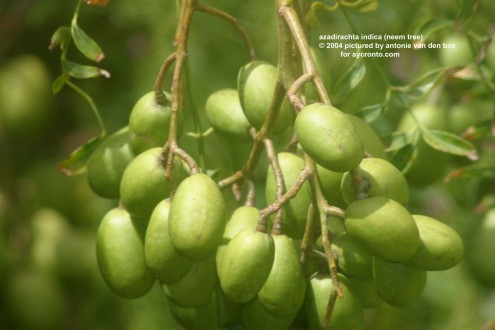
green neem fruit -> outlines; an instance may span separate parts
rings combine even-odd
[[[238,76],[237,84],[240,102],[245,115],[253,127],[260,129],[264,122],[270,107],[278,75],[278,71],[276,67],[269,63],[262,61],[254,61],[247,64],[240,69]],[[281,133],[291,126],[294,118],[294,112],[289,102],[284,100],[280,109],[274,128],[274,134]]]
[[[305,182],[295,197],[283,206],[283,214],[282,229],[285,234],[294,239],[301,239],[304,233],[308,207],[312,200],[312,196],[309,183]],[[304,167],[304,160],[300,157],[294,154],[286,152],[280,152],[277,156],[281,172],[283,177],[284,193],[295,183]],[[276,193],[277,187],[274,174],[271,166],[269,166],[266,179],[265,191],[266,197],[266,202],[270,204],[276,201]]]
[[[332,243],[332,250],[336,257],[339,270],[344,274],[350,277],[364,280],[372,278],[372,257],[364,251],[362,247],[353,240],[348,234],[345,233],[338,236]]]
[[[153,91],[147,93],[139,99],[132,109],[129,120],[129,129],[131,133],[131,146],[136,155],[148,149],[156,147],[163,147],[168,137],[171,112],[171,95],[165,92],[160,94],[157,102],[156,93]],[[179,117],[179,125],[181,122],[181,117]]]
[[[157,147],[148,150],[139,155],[131,161],[123,173],[120,188],[120,195],[122,202],[129,213],[137,217],[149,217],[156,205],[162,200],[168,197],[170,190],[170,184],[165,175],[165,168],[166,166],[164,157],[162,153],[162,148]],[[172,179],[176,184],[185,176],[182,164],[176,158],[173,171]]]
[[[448,35],[444,38],[443,43],[444,47],[439,50],[439,54],[440,60],[442,65],[447,66],[464,66],[468,64],[473,62],[475,58],[468,39],[466,35],[452,33]]]
[[[347,117],[351,122],[359,136],[362,142],[365,154],[369,157],[381,158],[382,159],[387,159],[384,145],[382,141],[378,135],[372,127],[366,122],[360,118],[354,115],[346,114]]]
[[[245,303],[254,298],[261,289],[268,277],[274,261],[275,248],[273,239],[271,235],[253,230],[242,230],[230,240],[224,253],[218,276],[222,290],[228,298],[237,303]]]
[[[285,235],[273,235],[273,239],[275,244],[275,255],[273,265],[269,275],[264,285],[258,293],[258,298],[260,302],[269,313],[275,316],[295,316],[302,305],[304,301],[306,286],[304,274],[299,258],[298,252],[292,239]]]
[[[427,272],[423,270],[414,269],[402,263],[393,263],[382,260],[374,256],[373,261],[373,277],[378,292],[381,298],[387,303],[393,306],[402,307],[409,305],[419,298],[426,284]]]
[[[242,109],[239,99],[239,95],[236,89],[222,89],[210,95],[206,102],[205,110],[207,118],[211,126],[218,132],[229,138],[232,138],[241,141],[246,141],[250,140],[249,129],[251,125],[247,119]]]
[[[171,302],[178,306],[185,307],[198,307],[206,304],[210,299],[215,289],[216,281],[217,278],[216,273],[215,259],[213,255],[200,261],[194,263],[191,268],[184,277],[177,282],[172,284],[163,285],[163,288],[167,296]]]
[[[393,165],[387,161],[379,158],[364,158],[356,169],[368,186],[366,192],[369,197],[376,196],[386,196],[398,202],[403,205],[407,204],[409,200],[409,189],[407,181],[399,170]],[[349,204],[356,200],[356,192],[353,186],[353,182],[351,177],[351,173],[348,172],[344,174],[341,184],[341,190],[343,198],[347,204]]]
[[[339,274],[338,278],[343,290],[343,298],[337,298],[332,313],[329,325],[329,329],[344,330],[360,330],[364,329],[364,317],[361,303],[352,290],[351,285],[347,279],[343,276]],[[309,320],[309,330],[318,330],[322,329],[323,321],[326,313],[330,295],[333,288],[333,282],[330,274],[318,274],[313,276],[310,280],[306,296],[306,307]]]
[[[146,232],[144,250],[144,254],[146,263],[151,269],[161,283],[168,284],[177,282],[192,268],[192,262],[178,253],[173,246],[169,232],[169,220],[170,201],[167,199],[162,201],[156,206],[151,215]]]
[[[370,253],[390,262],[399,262],[404,261],[412,257],[418,249],[420,243],[419,232],[414,220],[411,215],[402,205],[387,197],[381,196],[377,196],[355,201],[349,205],[346,211],[347,217],[345,223],[348,233],[351,237],[363,246]]]
[[[217,268],[220,272],[220,267],[224,252],[227,246],[230,241],[236,234],[242,230],[247,229],[255,229],[257,225],[259,217],[259,210],[255,207],[245,206],[241,206],[236,209],[231,216],[226,225],[224,231],[221,245],[217,248],[216,257]]]
[[[140,297],[146,294],[151,288],[155,280],[151,271],[145,263],[143,242],[144,236],[144,231],[139,224],[133,221],[127,210],[116,208],[109,211],[103,218],[98,230],[96,247],[98,264],[101,273],[106,283],[114,293],[122,297],[131,299]]]
[[[296,118],[295,123],[295,130],[300,144],[304,151],[323,167],[336,172],[346,172],[356,167],[360,162],[364,155],[364,148],[359,136],[351,122],[345,114],[339,110],[331,106],[320,103],[314,103],[303,108]]]
[[[438,270],[445,270],[451,268],[457,264],[462,260],[464,248],[462,239],[453,228],[435,219],[421,215],[412,215],[419,230],[421,242],[417,251],[412,258],[403,263],[414,268],[433,271]]]
[[[188,330],[219,330],[218,321],[218,317],[217,304],[215,295],[212,295],[207,303],[199,307],[181,307],[176,305],[172,302],[170,302],[170,310],[175,319]]]
[[[474,276],[478,280],[484,285],[491,288],[495,287],[495,263],[492,261],[495,260],[495,240],[493,239],[495,236],[495,208],[492,208],[487,211],[480,226],[475,230],[469,242],[467,252],[467,260],[469,263],[469,270]]]
[[[470,127],[489,120],[493,118],[493,111],[492,109],[493,105],[490,101],[477,99],[472,101],[453,105],[448,114],[448,126],[450,131],[456,134],[460,134],[466,131]]]
[[[246,330],[287,330],[295,318],[297,314],[297,312],[282,316],[276,316],[269,312],[264,306],[258,298],[255,299],[245,304],[242,313],[242,324]]]
[[[172,201],[170,212],[169,229],[173,244],[177,251],[192,260],[198,260],[212,254],[222,242],[222,236],[225,226],[226,218],[225,211],[226,209],[224,200],[221,192],[217,185],[211,178],[204,174],[199,173],[190,176],[181,182]]]
[[[92,190],[94,192],[102,197],[109,198],[119,198],[120,184],[124,170],[134,157],[134,154],[131,149],[129,143],[130,134],[128,127],[124,127],[110,136],[101,144],[97,148],[91,156],[87,165],[87,177],[88,183]]]
[[[340,187],[342,179],[344,173],[331,171],[317,164],[316,168],[321,188],[324,195],[328,202],[333,206],[342,207],[340,208],[347,206],[342,196]]]
[[[349,277],[348,279],[353,289],[353,291],[362,303],[363,308],[376,308],[383,304],[384,300],[380,296],[377,289],[376,285],[373,279],[369,280],[361,280]]]

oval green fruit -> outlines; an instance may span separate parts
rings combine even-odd
[[[237,140],[238,141],[250,141],[249,129],[251,126],[242,109],[239,99],[239,95],[236,89],[222,89],[210,95],[206,102],[205,111],[209,124],[218,132],[224,135],[228,138]]]
[[[365,280],[372,278],[372,257],[364,251],[362,247],[358,244],[346,233],[343,233],[333,240],[331,248],[336,258],[338,267],[341,272],[349,277]]]
[[[164,159],[162,148],[157,147],[148,150],[140,154],[129,163],[122,176],[120,187],[120,194],[121,200],[128,212],[134,216],[148,218],[157,204],[162,200],[168,197],[170,192],[170,184],[165,175],[166,160]],[[175,159],[172,180],[177,184],[184,176],[184,172],[181,162]]]
[[[133,221],[129,213],[125,209],[116,208],[109,211],[104,217],[98,229],[96,247],[98,265],[101,273],[106,283],[114,293],[122,297],[130,299],[141,297],[147,293],[151,288],[155,280],[151,271],[145,263],[143,242],[144,236],[144,232],[141,225]]]
[[[339,274],[338,278],[343,291],[343,298],[337,298],[332,313],[329,325],[329,329],[342,330],[364,330],[364,318],[361,303],[352,290],[349,281],[343,276]],[[306,308],[309,320],[309,330],[318,330],[322,329],[323,321],[326,313],[330,295],[333,288],[333,280],[329,274],[318,274],[313,276],[310,280],[306,296]]]
[[[370,253],[390,262],[399,262],[404,261],[412,257],[418,249],[420,243],[419,232],[415,222],[410,213],[399,203],[387,197],[381,196],[378,196],[356,201],[350,204],[346,210],[346,217],[345,224],[349,235],[366,249]]]
[[[283,207],[282,231],[291,238],[298,239],[302,238],[304,233],[308,207],[312,201],[312,195],[309,183],[305,181],[295,197],[289,200]],[[294,185],[298,179],[300,174],[304,167],[304,160],[300,157],[294,154],[286,152],[282,152],[277,155],[280,170],[283,177],[284,193]],[[265,192],[267,205],[276,202],[276,193],[277,187],[274,174],[271,166],[269,166],[266,178]]]
[[[422,215],[412,215],[419,230],[421,242],[417,251],[412,258],[403,263],[409,266],[415,268],[432,271],[449,269],[455,266],[462,260],[464,248],[462,239],[454,229],[447,225],[433,218]]]
[[[129,142],[130,134],[127,126],[111,135],[104,141],[100,144],[91,156],[87,164],[87,177],[88,183],[93,192],[102,197],[115,199],[119,198],[120,184],[124,170],[135,156],[130,147]]]
[[[219,273],[218,274],[222,290],[228,298],[237,303],[245,303],[253,299],[261,289],[267,279],[273,264],[275,251],[274,241],[271,235],[253,230],[242,230],[230,240],[224,253]]]
[[[212,295],[207,303],[199,307],[181,307],[176,305],[172,302],[170,302],[170,310],[175,319],[188,330],[218,330],[223,329],[218,327],[218,310],[215,295]]]
[[[257,129],[261,128],[269,111],[278,75],[278,69],[271,64],[263,61],[253,61],[243,66],[238,73],[237,88],[238,89],[240,102],[245,115],[253,127]],[[282,103],[282,105],[278,114],[274,128],[274,134],[283,133],[292,124],[294,116],[294,112],[289,102],[285,99]]]
[[[366,122],[362,119],[354,115],[346,114],[347,117],[350,121],[356,130],[361,140],[363,145],[364,151],[367,157],[372,157],[376,158],[387,159],[387,156],[385,151],[385,147],[382,141],[374,129]]]
[[[342,196],[340,187],[342,179],[344,173],[331,171],[317,164],[316,167],[318,177],[322,191],[326,199],[330,205],[339,207],[344,208],[346,204]]]
[[[414,269],[402,263],[393,263],[382,260],[374,256],[373,261],[373,278],[378,292],[381,298],[387,303],[393,306],[402,307],[409,305],[419,298],[426,284],[427,272],[423,270]]]
[[[222,194],[216,183],[211,178],[204,174],[200,173],[190,176],[181,182],[172,201],[170,213],[169,227],[172,243],[178,252],[190,259],[194,260],[198,260],[214,253],[216,249],[222,242],[222,235],[226,224],[225,203]]]
[[[451,33],[444,37],[442,45],[450,45],[450,47],[445,47],[440,48],[439,53],[440,60],[442,65],[447,66],[464,66],[471,63],[475,60],[475,55],[473,54],[471,46],[467,36],[457,33]]]
[[[145,238],[144,253],[146,264],[150,267],[154,274],[160,282],[166,284],[175,283],[185,276],[192,266],[192,262],[178,253],[173,246],[169,231],[169,221],[170,199],[165,199],[156,206],[151,215],[147,228]]]
[[[348,279],[353,289],[353,291],[360,300],[363,307],[369,309],[376,308],[382,305],[384,301],[380,296],[377,289],[376,285],[373,279],[366,280],[362,280],[349,277]]]
[[[303,304],[306,290],[306,284],[304,272],[301,264],[299,254],[292,239],[285,235],[273,235],[275,250],[274,262],[269,275],[266,281],[261,289],[258,293],[258,299],[265,309],[271,314],[275,316],[295,316]]]
[[[356,167],[361,161],[364,155],[364,149],[358,133],[346,115],[339,110],[331,106],[320,103],[314,103],[303,108],[296,118],[295,123],[295,130],[300,144],[304,151],[316,161],[320,165],[332,171],[339,172],[346,172]]]
[[[242,230],[247,229],[255,229],[257,225],[259,217],[259,211],[256,207],[246,206],[241,206],[235,210],[226,224],[221,244],[218,248],[216,254],[216,258],[217,268],[220,272],[220,267],[223,256],[227,245],[230,241],[236,234]]]
[[[366,193],[369,197],[376,196],[386,196],[398,202],[403,205],[407,205],[409,198],[409,186],[403,174],[392,164],[384,159],[376,158],[364,158],[356,169],[362,179],[366,181],[367,186]],[[356,192],[353,186],[353,182],[350,171],[343,175],[341,186],[341,192],[344,200],[348,204],[356,200]]]
[[[467,247],[467,259],[469,267],[469,270],[474,277],[485,286],[491,288],[495,287],[495,263],[492,261],[495,260],[495,240],[493,239],[495,236],[495,208],[491,207],[485,214],[480,226],[475,229]]]
[[[163,147],[168,139],[169,129],[171,114],[171,95],[163,91],[159,96],[158,102],[155,92],[151,91],[142,96],[135,104],[131,112],[129,119],[129,129],[131,133],[131,146],[133,151],[137,155],[148,149],[156,147]],[[179,126],[182,120],[181,114],[179,117]]]
[[[288,315],[279,316],[275,316],[268,311],[260,301],[259,298],[255,298],[255,299],[245,304],[242,313],[242,324],[245,330],[287,330],[295,318],[297,313],[292,313]]]
[[[178,306],[185,307],[199,307],[206,304],[210,299],[214,292],[217,278],[216,272],[215,259],[213,255],[200,261],[194,263],[190,269],[178,282],[169,284],[163,286],[164,291],[171,302]]]

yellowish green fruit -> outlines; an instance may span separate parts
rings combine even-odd
[[[344,208],[346,204],[342,196],[340,187],[342,179],[344,173],[331,171],[317,164],[316,168],[317,170],[318,177],[322,191],[326,199],[330,205],[339,207]]]
[[[275,316],[268,311],[260,301],[259,298],[255,298],[255,299],[245,304],[243,309],[242,316],[242,324],[245,330],[284,330],[289,329],[290,325],[295,318],[297,313],[281,316]]]
[[[467,247],[467,260],[469,264],[469,271],[473,274],[475,278],[485,286],[491,288],[495,287],[495,263],[492,261],[495,260],[495,240],[493,239],[495,236],[495,208],[491,207],[485,215],[480,226],[475,230],[468,246]]]
[[[228,298],[237,303],[245,303],[253,299],[262,288],[268,277],[274,261],[275,247],[272,235],[253,230],[242,230],[230,240],[224,253],[219,273],[218,274],[222,290]]]
[[[367,157],[372,157],[376,158],[387,159],[387,156],[385,151],[385,147],[382,141],[374,129],[366,122],[360,118],[354,115],[346,114],[347,117],[350,121],[356,130],[362,142],[365,153]]]
[[[165,199],[156,206],[151,215],[147,228],[145,238],[144,253],[146,264],[150,267],[154,274],[160,282],[166,284],[175,283],[185,276],[192,266],[192,262],[178,253],[172,243],[169,230],[169,223],[170,199]]]
[[[420,243],[419,232],[415,222],[410,213],[399,203],[389,198],[382,196],[377,196],[355,201],[350,204],[346,210],[346,218],[345,223],[349,236],[355,240],[364,247],[366,251],[387,261],[396,262],[404,261],[412,257],[418,249]]]
[[[382,260],[374,256],[373,261],[373,278],[378,292],[381,298],[387,303],[393,306],[400,307],[404,307],[411,304],[419,298],[426,284],[427,275],[426,271],[422,270],[414,269],[402,263],[393,263]]]
[[[364,158],[356,169],[357,172],[366,183],[365,193],[370,197],[375,196],[386,196],[398,202],[403,205],[407,205],[409,198],[409,189],[407,181],[401,172],[391,163],[381,158]],[[341,184],[341,193],[346,203],[349,204],[356,200],[356,193],[355,184],[352,179],[351,172],[346,172],[343,177]]]
[[[350,278],[355,278],[364,280],[372,278],[372,257],[364,251],[362,247],[358,244],[346,233],[343,233],[333,240],[331,247],[336,259],[339,270],[341,272]]]
[[[199,260],[214,253],[216,249],[222,242],[222,235],[226,224],[225,203],[222,194],[216,183],[209,177],[205,174],[199,173],[190,176],[181,182],[173,198],[170,211],[169,229],[173,245],[178,252],[190,259],[195,260]]]
[[[349,277],[347,277],[352,287],[354,292],[361,302],[364,309],[365,308],[372,309],[381,306],[384,302],[378,293],[376,285],[373,279],[366,280],[362,280]]]
[[[439,51],[439,55],[442,66],[464,66],[475,61],[475,57],[471,47],[469,40],[467,36],[459,33],[452,33],[446,36],[445,36],[442,42],[442,47]]]
[[[188,330],[219,330],[218,321],[218,317],[217,304],[215,295],[212,295],[207,303],[199,307],[181,307],[170,301],[170,309],[172,314],[177,321]]]
[[[360,162],[364,155],[364,149],[358,133],[346,115],[339,110],[331,106],[320,103],[314,103],[303,108],[296,118],[295,123],[295,131],[302,149],[320,165],[330,170],[337,172],[346,172],[356,167]]]

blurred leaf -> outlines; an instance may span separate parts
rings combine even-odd
[[[96,62],[99,62],[103,60],[105,56],[100,47],[95,41],[84,32],[84,30],[79,27],[75,18],[74,18],[71,25],[71,30],[72,36],[77,47],[86,57]]]
[[[58,165],[59,170],[68,176],[73,176],[78,175],[84,173],[86,169],[86,165],[90,157],[94,151],[100,144],[104,139],[105,135],[100,135],[89,139],[86,143],[79,147],[70,154],[68,158],[67,158]]]
[[[491,120],[486,120],[476,125],[468,127],[465,132],[461,133],[461,137],[467,140],[472,141],[480,139],[486,137],[490,135],[495,136],[495,121]]]
[[[316,14],[318,10],[322,10],[327,12],[336,10],[338,8],[339,4],[340,3],[336,2],[331,5],[327,5],[319,1],[317,1],[312,3],[310,8],[306,14],[305,16],[305,20],[308,25],[313,26],[319,26],[320,22]]]
[[[361,59],[357,59],[349,69],[338,81],[335,87],[336,93],[333,98],[338,104],[343,102],[347,98],[349,94],[363,79],[365,75],[366,71],[366,67],[364,61]]]
[[[364,120],[369,123],[380,117],[383,113],[387,110],[388,106],[387,104],[380,103],[361,108],[356,114],[358,116]]]
[[[99,6],[103,7],[107,6],[110,1],[111,0],[87,0],[84,2],[88,5]]]
[[[452,21],[443,19],[433,18],[428,20],[419,26],[416,30],[414,34],[417,35],[422,35],[423,39],[419,42],[423,42],[436,32],[449,26],[453,23]]]
[[[472,64],[470,64],[464,67],[460,68],[456,70],[452,70],[448,72],[448,77],[451,78],[474,81],[482,81],[483,79],[477,66],[478,65]]]
[[[62,60],[61,63],[63,72],[73,77],[82,79],[91,78],[102,76],[108,78],[110,77],[110,73],[98,67],[82,65],[71,61],[66,60]]]
[[[63,87],[70,77],[69,76],[67,73],[63,73],[58,77],[56,79],[52,85],[52,90],[53,94],[57,94]]]
[[[445,182],[449,182],[454,179],[461,178],[467,179],[472,178],[479,177],[484,178],[488,178],[492,179],[495,178],[495,166],[487,166],[471,165],[451,171],[444,179]]]
[[[397,168],[403,172],[407,171],[407,170],[414,159],[416,148],[411,144],[407,144],[393,153],[393,154],[390,158],[390,162]]]
[[[477,151],[472,143],[452,133],[444,131],[436,130],[431,130],[423,128],[422,132],[425,142],[433,148],[444,152],[452,154],[461,156],[465,156],[471,160],[475,160],[478,159]]]
[[[69,27],[63,26],[64,27],[59,27],[52,36],[50,42],[49,49],[52,51],[56,49],[58,46],[62,50],[64,50],[65,46],[69,40],[71,35],[71,33]]]
[[[479,1],[477,0],[461,0],[460,3],[459,9],[456,16],[456,20],[464,20],[468,18],[473,15],[476,11],[479,5]]]
[[[444,76],[445,69],[436,69],[427,73],[415,82],[409,85],[403,86],[395,86],[391,87],[394,91],[398,91],[403,94],[409,98],[418,98],[424,95],[433,89]]]
[[[368,12],[373,11],[378,9],[378,1],[376,0],[362,0],[352,1],[344,0],[340,0],[339,3],[344,6],[347,7],[356,9],[360,12]]]
[[[398,150],[403,148],[407,145],[410,144],[412,145],[414,140],[415,132],[417,131],[406,132],[395,132],[390,136],[390,140],[386,141],[388,145],[387,149],[386,147],[386,152],[389,152]]]

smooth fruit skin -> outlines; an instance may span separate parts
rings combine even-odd
[[[342,179],[344,173],[331,171],[317,164],[316,166],[318,177],[322,191],[326,199],[330,204],[330,205],[345,208],[346,204],[342,196],[340,187]]]
[[[384,159],[388,158],[385,151],[385,147],[383,143],[378,135],[372,127],[366,122],[362,119],[354,115],[346,114],[347,117],[350,121],[356,130],[362,142],[365,153],[367,157],[371,157]]]
[[[87,177],[88,183],[93,192],[102,197],[115,199],[119,198],[120,184],[124,170],[134,157],[134,154],[129,145],[130,133],[128,127],[126,126],[111,135],[99,145],[90,158],[87,165]]]
[[[222,263],[218,274],[222,290],[228,298],[237,303],[245,303],[253,299],[262,288],[268,277],[274,261],[275,247],[273,237],[269,234],[263,233],[253,230],[243,230],[231,239],[224,253]]]
[[[309,182],[305,182],[300,189],[295,197],[283,206],[283,210],[282,231],[291,238],[298,239],[302,238],[304,233],[308,207],[312,201],[312,196]],[[295,183],[304,167],[304,160],[300,157],[294,154],[286,152],[282,152],[277,155],[280,169],[282,173],[284,186],[284,194]],[[276,183],[274,173],[270,165],[267,172],[265,190],[267,205],[276,201]]]
[[[170,212],[169,227],[173,245],[179,253],[192,260],[199,260],[214,253],[216,249],[221,243],[226,221],[226,206],[221,192],[216,183],[211,178],[204,174],[198,173],[190,176],[181,182],[172,201]]]
[[[280,316],[276,316],[269,312],[264,306],[258,298],[255,299],[245,304],[242,313],[242,324],[246,330],[287,330],[290,326],[296,316],[296,313],[288,315]]]
[[[217,303],[215,295],[212,295],[207,303],[199,307],[181,307],[176,305],[172,302],[170,302],[170,310],[175,319],[188,330],[216,330],[223,329],[218,327],[218,316]]]
[[[364,150],[363,145],[356,130],[350,121],[343,112],[331,106],[320,103],[314,103],[303,108],[296,118],[295,123],[295,130],[300,144],[305,152],[315,160],[320,165],[330,170],[337,172],[346,172],[356,167],[360,162],[364,155]]]
[[[242,109],[239,99],[239,95],[236,89],[222,89],[211,94],[206,101],[205,112],[209,123],[217,132],[237,141],[250,141],[249,130],[251,126]]]
[[[387,303],[393,306],[402,307],[409,305],[419,298],[426,284],[427,272],[423,270],[414,269],[402,263],[393,263],[382,260],[374,256],[373,261],[373,277],[380,297]]]
[[[253,61],[243,66],[238,73],[237,88],[239,92],[239,97],[241,105],[245,115],[253,127],[259,130],[262,126],[268,113],[274,92],[278,74],[277,68],[271,64],[263,61]],[[274,128],[274,134],[283,133],[292,124],[294,116],[294,112],[289,102],[285,99],[280,109]]]
[[[163,91],[161,97],[163,104],[157,102],[154,90],[142,96],[135,104],[131,112],[129,119],[129,129],[131,133],[131,146],[136,155],[137,155],[148,149],[156,147],[163,147],[168,137],[171,112],[171,95]],[[179,117],[179,124],[182,122],[181,117]]]
[[[419,232],[414,220],[411,215],[403,206],[391,199],[383,196],[378,196],[356,201],[350,204],[346,210],[346,216],[345,224],[349,235],[366,249],[370,253],[390,262],[399,262],[404,261],[412,257],[418,249],[420,243]]]
[[[344,274],[350,277],[364,280],[372,278],[372,257],[364,251],[362,247],[358,244],[346,233],[340,235],[333,240],[331,248],[336,258],[339,270]]]
[[[199,307],[206,304],[210,299],[214,292],[217,278],[216,273],[215,259],[213,255],[200,261],[194,263],[191,268],[178,282],[162,286],[169,300],[178,306],[185,307]]]
[[[386,196],[398,202],[403,205],[407,205],[410,193],[407,181],[403,175],[394,165],[387,161],[379,158],[364,158],[356,169],[363,179],[367,181],[368,186],[367,193],[368,197],[377,196]],[[356,194],[353,185],[351,174],[348,172],[344,174],[341,183],[341,192],[344,200],[348,204],[356,200]]]
[[[118,207],[109,211],[104,217],[98,229],[96,247],[98,265],[101,273],[106,283],[114,293],[122,297],[130,299],[141,297],[147,293],[151,288],[155,280],[153,274],[146,264],[144,258],[144,249],[143,244],[144,232],[139,225],[134,222],[127,211]]]
[[[367,280],[363,280],[347,277],[352,287],[354,292],[361,302],[363,308],[372,309],[381,306],[384,302],[378,293],[376,285],[373,279]]]
[[[495,260],[495,208],[492,207],[488,210],[483,219],[481,225],[476,228],[467,246],[467,259],[470,273],[486,287],[491,288],[495,287],[495,263],[492,261]]]
[[[455,230],[449,226],[437,220],[427,216],[421,215],[412,215],[419,230],[421,243],[417,251],[412,258],[406,261],[405,264],[411,267],[431,271],[446,270],[455,266],[462,260],[464,251],[463,240]]]
[[[273,239],[275,244],[275,255],[273,265],[269,275],[264,285],[258,293],[258,299],[265,309],[271,314],[275,316],[295,316],[302,305],[304,301],[306,286],[305,278],[297,249],[292,239],[285,235],[273,235]]]
[[[173,246],[170,236],[169,229],[169,223],[170,199],[165,199],[156,206],[151,215],[147,228],[145,238],[144,253],[146,264],[150,267],[154,274],[161,283],[168,284],[177,282],[192,268],[192,262],[178,253]]]
[[[340,330],[364,330],[364,318],[361,303],[352,290],[349,282],[344,276],[339,275],[338,279],[342,287],[343,293],[343,298],[337,298],[332,313],[329,325],[329,329]],[[316,274],[310,279],[306,297],[306,308],[309,320],[309,330],[318,330],[322,329],[323,321],[327,308],[331,291],[333,287],[333,282],[330,274]]]
[[[443,43],[448,44],[454,45],[456,47],[452,48],[442,47],[439,51],[439,55],[441,64],[445,66],[464,66],[474,61],[475,59],[467,36],[461,34],[453,33],[448,35],[444,37]]]
[[[242,230],[247,229],[252,230],[256,228],[258,222],[259,216],[259,211],[256,207],[246,206],[241,206],[236,209],[231,216],[227,223],[223,234],[222,241],[221,245],[217,249],[216,256],[217,270],[220,271],[220,266],[222,261],[223,255],[227,246],[230,241],[236,234]]]
[[[168,197],[170,190],[170,185],[165,176],[165,161],[162,152],[162,148],[157,147],[148,150],[140,154],[129,163],[123,174],[120,187],[120,195],[122,202],[127,210],[134,216],[148,218],[156,205],[162,200]],[[174,163],[173,178],[174,182],[179,183],[184,174],[180,162],[176,161]]]

